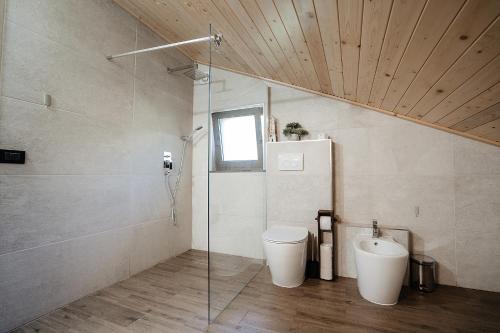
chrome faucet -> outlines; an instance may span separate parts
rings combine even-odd
[[[372,222],[372,237],[374,238],[378,238],[379,236],[379,229],[377,224],[377,220],[375,219],[373,219]]]

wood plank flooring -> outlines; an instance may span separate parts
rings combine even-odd
[[[25,332],[144,332],[206,332],[208,324],[208,263],[207,252],[192,250],[170,259],[132,277],[71,303],[32,322],[14,331],[18,333]],[[211,314],[214,319],[262,267],[262,261],[242,257],[212,253],[210,257],[211,277]]]
[[[18,329],[15,333],[28,332],[204,332],[218,333],[237,332],[249,333],[264,332],[299,332],[310,333],[333,332],[500,332],[500,294],[467,289],[439,286],[434,293],[422,295],[413,291],[405,291],[398,305],[389,307],[375,305],[363,300],[358,294],[355,279],[340,278],[334,282],[307,280],[300,288],[286,289],[272,285],[269,271],[258,261],[227,255],[211,255],[212,315],[218,316],[213,324],[207,327],[208,305],[207,272],[208,260],[205,252],[191,250],[128,279],[72,303]],[[232,299],[246,283],[240,294]]]
[[[302,332],[307,333],[336,332],[500,332],[500,294],[475,290],[444,286],[439,286],[432,294],[421,294],[412,290],[405,290],[400,302],[395,306],[379,306],[363,300],[357,290],[356,279],[340,278],[333,282],[314,280],[307,280],[302,286],[292,289],[280,288],[272,285],[269,270],[265,267],[242,291],[218,317],[208,330],[212,333],[243,332]]]

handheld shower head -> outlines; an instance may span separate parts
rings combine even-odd
[[[181,140],[188,142],[192,140],[193,136],[195,133],[203,128],[203,126],[199,126],[197,127],[192,131],[190,135],[186,136],[181,136]]]

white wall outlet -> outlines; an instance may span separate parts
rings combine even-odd
[[[303,171],[304,167],[304,154],[302,153],[282,153],[278,155],[278,167],[280,171]]]

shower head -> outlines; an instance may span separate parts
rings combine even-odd
[[[208,78],[208,74],[198,69],[197,66],[192,66],[194,67],[184,72],[183,74],[188,77],[195,81],[196,81]]]
[[[167,68],[168,73],[174,73],[180,71],[184,71],[183,74],[191,79],[195,81],[208,78],[208,74],[198,69],[198,64],[194,63],[194,64],[185,65],[172,68]]]
[[[197,127],[192,131],[190,135],[186,136],[181,136],[181,140],[188,142],[192,140],[193,136],[195,133],[203,128],[203,126],[199,126]]]

